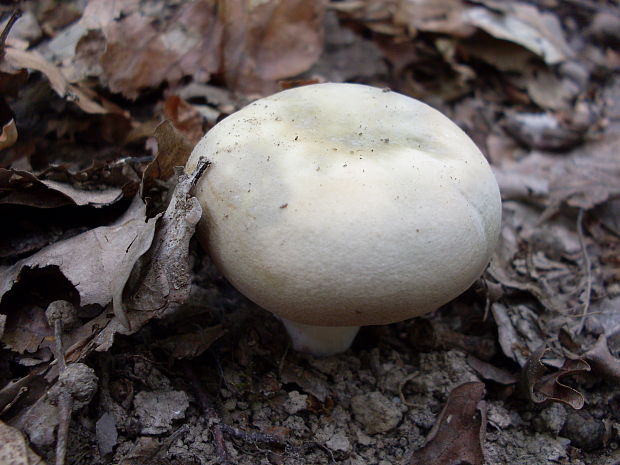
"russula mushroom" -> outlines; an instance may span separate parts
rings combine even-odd
[[[194,170],[201,156],[213,163],[197,183],[195,193],[204,210],[197,235],[224,276],[244,295],[282,320],[296,349],[319,355],[328,355],[347,350],[361,325],[388,324],[431,312],[466,290],[482,274],[498,241],[501,217],[501,204],[498,186],[488,163],[471,139],[444,115],[425,104],[395,92],[363,85],[326,83],[293,88],[256,101],[218,123],[196,146],[187,164],[188,173]]]

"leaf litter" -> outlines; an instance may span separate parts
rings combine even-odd
[[[343,464],[398,463],[601,463],[617,459],[618,420],[620,253],[618,148],[620,95],[617,4],[601,2],[440,1],[358,0],[314,2],[170,1],[46,1],[7,6],[0,72],[0,214],[6,221],[0,237],[0,436],[5,437],[0,454],[18,463],[79,463],[286,463]],[[505,203],[501,243],[487,272],[475,287],[431,316],[384,327],[363,329],[352,351],[320,360],[290,352],[277,322],[230,287],[192,238],[201,210],[191,193],[194,180],[180,171],[193,145],[215,122],[256,98],[287,86],[332,80],[360,82],[393,89],[427,101],[449,115],[471,135],[491,161]],[[46,309],[56,300],[70,301],[75,320],[59,329],[46,318]],[[67,369],[84,371],[66,386]]]

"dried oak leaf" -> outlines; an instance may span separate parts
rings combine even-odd
[[[152,25],[154,19],[135,13],[117,21],[111,22],[103,29],[107,44],[105,52],[101,58],[101,63],[108,86],[113,92],[120,92],[130,98],[137,98],[140,89],[156,87],[166,80],[180,79],[183,74],[178,68],[177,61],[177,55],[173,49],[166,44],[163,37]]]
[[[0,463],[10,465],[45,465],[45,462],[30,448],[26,439],[20,431],[0,421]]]
[[[562,383],[561,378],[572,375],[585,373],[590,371],[590,366],[585,360],[579,359],[576,360],[566,359],[557,372],[552,373],[545,375],[546,367],[541,361],[548,348],[544,345],[531,354],[522,370],[522,387],[530,401],[538,404],[542,404],[550,402],[561,402],[577,410],[582,408],[585,403],[583,395],[578,391]]]
[[[53,244],[11,266],[0,268],[0,273],[3,278],[0,282],[0,298],[13,287],[25,270],[31,268],[57,267],[76,289],[80,296],[80,305],[98,304],[105,307],[113,298],[113,283],[119,274],[126,255],[130,254],[132,248],[137,247],[140,238],[149,243],[154,230],[154,220],[145,221],[145,208],[141,199],[137,198],[123,216],[112,225],[99,227],[65,240]]]
[[[427,438],[427,443],[421,448],[414,452],[407,463],[411,465],[482,465],[484,461],[483,450],[482,446],[486,432],[486,403],[482,400],[485,394],[484,384],[480,382],[468,382],[454,388],[451,392],[445,406]]]
[[[229,87],[247,93],[270,93],[277,90],[277,81],[306,71],[318,58],[322,52],[323,36],[323,21],[325,9],[323,2],[309,2],[304,0],[276,1],[269,1],[249,3],[244,0],[218,0],[220,19],[225,28],[222,36],[223,60],[220,66]]]

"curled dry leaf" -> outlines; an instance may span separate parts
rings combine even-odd
[[[484,458],[482,446],[486,432],[486,415],[487,407],[483,399],[485,392],[484,384],[480,382],[468,382],[456,387],[451,391],[446,404],[430,432],[425,445],[413,453],[407,465],[459,465],[463,464],[480,465],[484,464]]]
[[[531,354],[522,370],[522,387],[530,401],[538,404],[542,404],[550,402],[561,402],[575,409],[580,409],[584,406],[585,402],[583,395],[578,391],[562,383],[561,378],[572,375],[585,373],[590,371],[590,365],[584,360],[579,359],[575,360],[566,359],[557,372],[544,375],[547,367],[540,361],[548,349],[543,345]]]
[[[503,4],[499,2],[493,2],[494,9],[481,7],[468,8],[464,13],[468,23],[481,29],[498,39],[505,40],[518,44],[538,55],[549,65],[557,64],[572,56],[572,52],[564,37],[560,22],[555,15],[542,12],[532,5],[516,2],[507,2]]]
[[[24,205],[41,208],[53,208],[68,205],[82,206],[87,205],[99,207],[113,204],[123,197],[123,189],[114,187],[98,190],[86,190],[78,189],[69,184],[52,180],[41,179],[29,172],[20,170],[0,168],[0,188],[2,192],[0,196],[0,204]]]
[[[52,88],[60,97],[75,102],[81,109],[87,113],[103,114],[109,112],[99,103],[89,97],[85,91],[74,85],[70,84],[60,70],[54,65],[48,61],[38,52],[21,50],[9,47],[6,50],[6,60],[13,66],[17,68],[25,68],[42,72],[48,79]]]
[[[45,465],[45,462],[30,448],[26,439],[20,431],[0,421],[0,463],[10,465]]]
[[[189,296],[192,277],[188,256],[190,240],[194,234],[195,228],[202,215],[202,209],[197,199],[189,194],[195,183],[195,176],[181,175],[170,202],[158,225],[152,247],[147,257],[148,263],[139,285],[128,302],[129,308],[142,312],[153,312],[160,316],[166,310],[184,303]]]
[[[152,318],[163,316],[168,311],[173,311],[187,300],[190,292],[192,275],[189,266],[189,242],[202,213],[198,200],[189,194],[196,181],[208,166],[208,162],[204,162],[191,176],[181,175],[165,213],[149,220],[149,224],[153,224],[161,217],[155,233],[154,227],[152,245],[145,232],[143,242],[127,265],[112,284],[114,313],[118,317],[112,321],[95,337],[94,344],[99,352],[110,349],[115,333],[128,335],[136,332]],[[134,270],[133,265],[140,256],[139,266]]]
[[[112,225],[99,227],[65,240],[53,244],[11,266],[0,268],[3,278],[0,282],[0,298],[12,288],[26,269],[31,268],[57,267],[70,282],[74,285],[80,296],[80,305],[98,304],[105,307],[113,298],[113,283],[119,274],[120,263],[124,263],[125,257],[134,245],[139,237],[146,236],[145,243],[154,230],[154,219],[145,223],[145,206],[138,197],[123,216]]]

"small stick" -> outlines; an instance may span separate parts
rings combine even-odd
[[[213,437],[217,453],[220,459],[220,463],[223,465],[232,465],[229,459],[224,440],[222,429],[221,420],[214,407],[213,403],[206,392],[202,387],[193,369],[188,363],[184,363],[183,366],[185,372],[191,383],[200,405],[203,411],[207,416],[211,424],[213,433]]]
[[[212,422],[213,428],[213,436],[218,455],[222,464],[230,464],[224,441],[224,433],[230,436],[244,441],[250,443],[265,443],[273,445],[282,446],[287,445],[283,437],[258,431],[250,432],[223,423],[215,409],[214,405],[208,394],[203,388],[191,366],[186,363],[183,368],[191,383],[199,403],[204,412]]]
[[[46,315],[48,322],[54,329],[55,344],[55,355],[59,368],[59,378],[66,370],[66,363],[62,340],[64,319],[69,319],[75,310],[70,302],[64,301],[55,301],[50,304],[46,311]],[[69,391],[64,390],[60,394],[58,400],[58,406],[59,424],[57,433],[56,454],[56,465],[65,465],[68,435],[73,405],[73,398]]]
[[[583,264],[586,276],[586,284],[583,309],[582,311],[580,324],[577,330],[577,334],[581,333],[585,325],[585,322],[587,317],[590,304],[592,285],[592,276],[591,261],[589,255],[588,255],[583,232],[583,223],[584,209],[580,207],[577,220],[577,229],[579,241],[583,257]]]
[[[0,61],[4,60],[5,50],[5,46],[6,40],[10,31],[15,23],[20,18],[22,13],[20,9],[16,9],[12,11],[11,16],[8,21],[4,29],[0,35]]]

